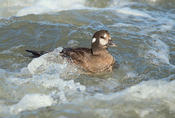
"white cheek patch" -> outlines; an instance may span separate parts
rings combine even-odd
[[[102,45],[106,45],[108,43],[107,40],[105,40],[101,38],[100,39],[100,44]]]
[[[92,41],[93,44],[96,40],[96,38],[93,38]]]
[[[104,34],[105,39],[107,36],[107,34]]]

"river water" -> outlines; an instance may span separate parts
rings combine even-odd
[[[5,118],[175,118],[175,26],[175,0],[80,0],[0,0],[0,117]],[[64,47],[89,47],[93,33],[104,28],[109,31],[113,40],[119,47],[108,49],[120,65],[119,69],[115,68],[113,72],[108,74],[96,76],[80,74],[76,67],[68,63],[59,56],[59,52]],[[28,58],[25,49],[55,51],[35,59]]]

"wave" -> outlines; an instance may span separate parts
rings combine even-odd
[[[14,0],[16,1],[10,0],[3,0],[1,1],[0,10],[0,16],[22,16],[30,14],[39,14],[53,12],[57,12],[63,10],[77,9],[81,9],[85,7],[84,4],[85,4],[85,0],[71,0],[73,1],[65,0],[32,0]]]
[[[127,116],[131,117],[135,117],[136,116],[140,118],[152,117],[153,118],[160,117],[163,115],[174,114],[175,110],[175,104],[174,99],[175,101],[174,94],[174,88],[175,82],[174,80],[169,82],[170,81],[156,80],[148,80],[150,81],[145,81],[137,85],[128,88],[120,92],[118,92],[106,95],[102,94],[97,94],[93,96],[89,96],[85,99],[80,99],[75,101],[77,104],[77,102],[81,105],[92,108],[91,107],[92,105],[96,105],[93,108],[93,112],[94,112],[100,116],[103,117],[113,116],[117,117],[126,116],[126,114],[130,114]],[[167,114],[163,111],[166,109],[167,110]],[[102,107],[100,106],[103,105]]]
[[[64,10],[76,9],[80,9],[86,7],[84,6],[85,0],[75,0],[71,1],[65,0],[48,0],[50,1],[42,0],[37,0],[35,3],[30,6],[26,7],[25,7],[22,9],[18,11],[16,15],[19,16],[21,16],[29,14],[38,14],[50,12],[56,12]]]
[[[106,8],[117,7],[121,7],[126,6],[124,7],[141,4],[157,5],[162,6],[166,6],[170,5],[174,6],[174,1],[170,0],[168,2],[173,4],[166,4],[169,3],[164,0],[140,0],[142,1],[134,0],[124,0],[126,1],[118,0],[111,0],[113,1],[107,0],[96,0],[92,1],[88,0],[70,0],[72,1],[66,0],[25,0],[2,0],[0,2],[0,17],[18,16],[22,16],[30,14],[39,14],[48,13],[57,12],[65,10],[79,9],[96,8]]]

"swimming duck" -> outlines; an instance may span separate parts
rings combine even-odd
[[[91,73],[96,73],[94,74],[105,72],[111,72],[114,66],[115,62],[116,62],[114,58],[108,51],[108,47],[111,46],[115,46],[117,45],[113,43],[111,39],[111,37],[108,31],[106,30],[102,30],[98,31],[93,35],[91,43],[91,48],[63,48],[63,49],[60,53],[60,55],[76,65],[77,65],[81,68],[86,72]],[[27,50],[25,51],[29,52],[33,54],[33,57],[38,57],[49,52],[41,51],[37,51]]]

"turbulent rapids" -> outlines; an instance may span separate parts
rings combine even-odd
[[[173,0],[78,0],[0,0],[0,117],[5,118],[9,117],[12,118],[35,118],[33,117],[44,118],[48,117],[55,118],[131,118],[175,118],[175,23],[175,1]],[[108,50],[113,55],[120,65],[120,68],[114,69],[112,73],[96,76],[81,74],[75,65],[68,63],[59,56],[59,52],[65,47],[90,47],[90,42],[93,34],[97,31],[103,29],[110,31],[112,40],[119,46]],[[26,49],[53,51],[38,58],[32,59],[27,56]]]

